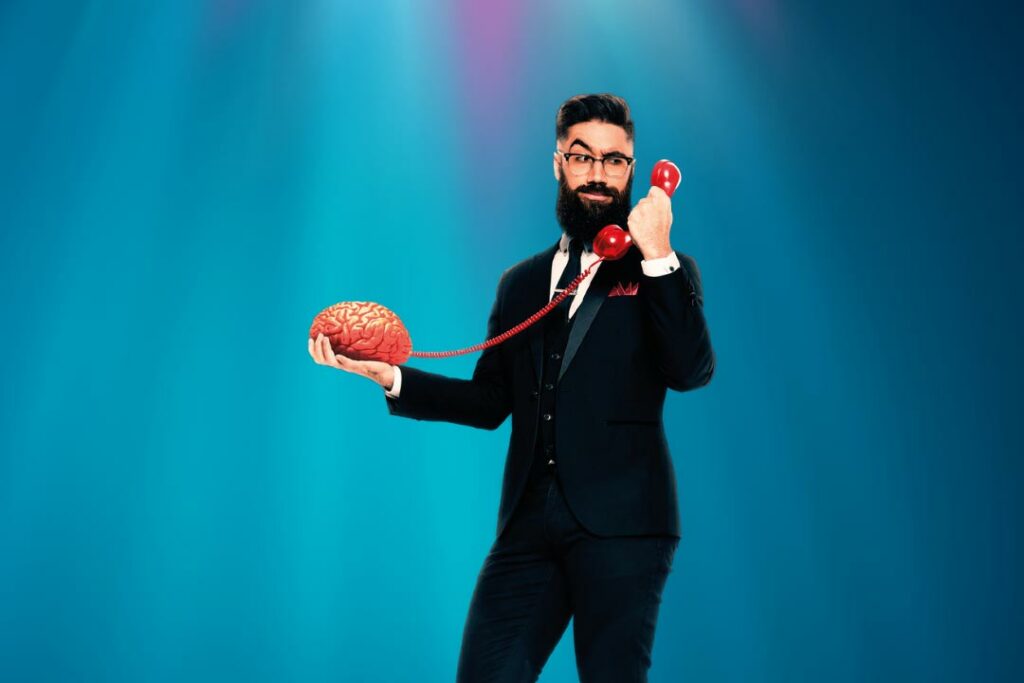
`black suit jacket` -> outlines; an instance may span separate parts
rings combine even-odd
[[[702,290],[698,268],[692,258],[676,251],[683,268],[666,275],[653,277],[642,274],[640,251],[634,247],[621,260],[602,262],[578,308],[563,357],[556,392],[555,428],[557,469],[570,507],[586,530],[601,536],[640,535],[680,535],[675,475],[661,419],[667,389],[686,391],[709,383],[716,362],[702,308]],[[500,537],[527,481],[537,436],[543,339],[542,321],[498,345],[482,351],[471,379],[456,379],[403,365],[399,398],[385,397],[391,414],[422,420],[445,421],[488,429],[498,428],[511,412],[512,430],[506,459],[497,531]],[[529,317],[548,302],[552,262],[558,243],[506,270],[500,278],[485,337],[492,338]],[[617,284],[639,283],[635,296],[607,296]]]

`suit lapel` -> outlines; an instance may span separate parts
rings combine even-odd
[[[560,368],[558,380],[560,381],[568,368],[602,305],[605,301],[615,279],[615,275],[621,270],[621,262],[611,261],[603,261],[598,268],[579,306],[574,315],[575,320],[570,331]]]

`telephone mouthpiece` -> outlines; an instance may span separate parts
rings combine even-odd
[[[617,225],[608,225],[600,230],[593,240],[593,252],[606,260],[617,260],[624,256],[632,244],[632,238],[627,232]]]

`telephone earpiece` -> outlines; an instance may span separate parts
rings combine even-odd
[[[656,163],[652,171],[651,178],[651,187],[660,187],[671,198],[681,181],[681,171],[673,162],[663,159]]]
[[[478,344],[454,351],[412,351],[412,343],[408,332],[396,314],[379,304],[361,301],[339,303],[322,310],[315,318],[309,332],[310,339],[316,339],[321,332],[327,336],[333,350],[358,360],[375,360],[401,365],[410,357],[439,358],[461,355],[492,347],[528,328],[542,318],[574,291],[596,265],[605,260],[618,260],[627,253],[632,244],[632,239],[627,231],[616,225],[608,225],[600,230],[593,240],[593,250],[600,258],[581,273],[545,306],[525,320],[499,335]],[[655,164],[651,177],[651,185],[661,188],[670,198],[681,182],[681,172],[675,164],[667,160],[661,160]]]
[[[595,237],[593,244],[594,253],[606,260],[617,260],[623,257],[632,245],[632,239],[626,230],[617,225],[609,225],[601,229]],[[678,167],[670,161],[664,159],[657,162],[652,170],[651,181],[652,187],[660,187],[670,198],[681,182],[681,173]]]

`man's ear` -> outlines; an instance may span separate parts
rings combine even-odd
[[[560,180],[560,169],[558,161],[558,154],[556,151],[553,155],[553,171],[556,181]]]

